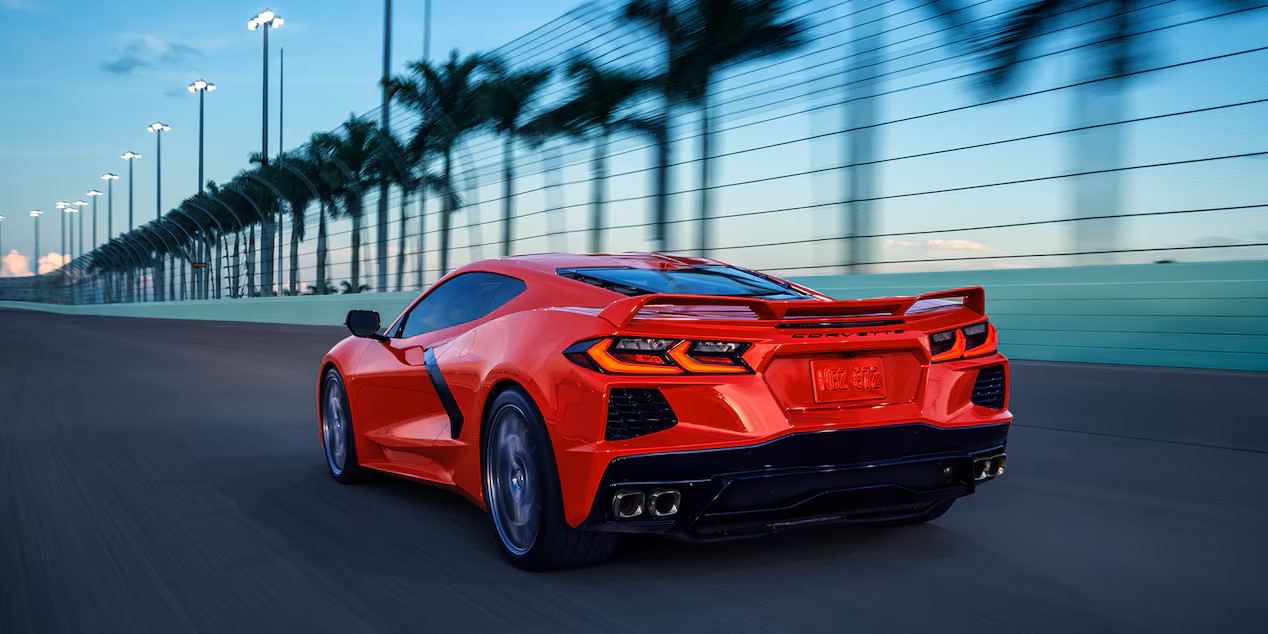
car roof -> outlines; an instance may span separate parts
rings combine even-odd
[[[585,254],[551,253],[511,256],[475,263],[485,268],[501,268],[496,265],[508,265],[508,268],[527,268],[541,272],[553,274],[559,269],[602,267],[623,267],[662,270],[678,269],[704,265],[723,265],[722,262],[705,258],[646,252],[628,252],[619,254]]]

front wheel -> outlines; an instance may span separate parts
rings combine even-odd
[[[483,438],[483,475],[485,500],[502,552],[512,564],[522,569],[538,571],[593,565],[608,560],[618,540],[613,535],[579,530],[569,526],[565,520],[556,464],[543,421],[529,398],[517,389],[500,392],[490,407]]]
[[[323,447],[329,472],[334,479],[343,484],[351,484],[363,481],[367,474],[366,469],[360,465],[357,456],[347,395],[340,374],[331,367],[324,376],[322,386],[321,432]]]

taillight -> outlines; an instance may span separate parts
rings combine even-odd
[[[590,369],[607,373],[664,375],[689,373],[694,374],[718,374],[751,372],[741,357],[750,344],[738,342],[622,337],[612,337],[578,342],[564,351],[565,356],[577,364]]]
[[[995,327],[987,321],[951,330],[930,334],[930,349],[932,362],[938,362],[993,354],[997,349],[997,333]]]

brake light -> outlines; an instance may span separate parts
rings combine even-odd
[[[616,374],[664,375],[690,373],[695,374],[729,374],[751,372],[741,357],[748,347],[748,343],[623,337],[612,337],[578,342],[564,351],[565,356],[575,363],[592,370]]]
[[[702,352],[712,347],[716,347],[717,342],[699,342],[683,341],[669,351],[668,356],[671,360],[689,372],[698,373],[743,373],[748,370],[737,358],[716,354],[702,355],[698,358],[691,356],[692,352]]]
[[[951,330],[934,333],[930,337],[931,361],[938,362],[992,354],[997,351],[997,332],[994,326],[988,322],[982,322]]]
[[[965,358],[995,353],[997,349],[997,333],[995,327],[987,321],[964,328],[966,344]]]

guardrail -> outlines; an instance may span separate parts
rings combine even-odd
[[[841,299],[912,294],[953,287],[982,284],[986,289],[988,313],[1000,329],[1001,349],[1015,359],[1268,371],[1268,261],[1185,263],[805,277],[793,279]],[[68,314],[322,325],[340,325],[348,308],[377,309],[387,320],[397,315],[418,294],[412,292],[283,297],[245,298],[231,302],[211,300],[135,304],[55,305],[0,301],[0,308],[23,308]]]

